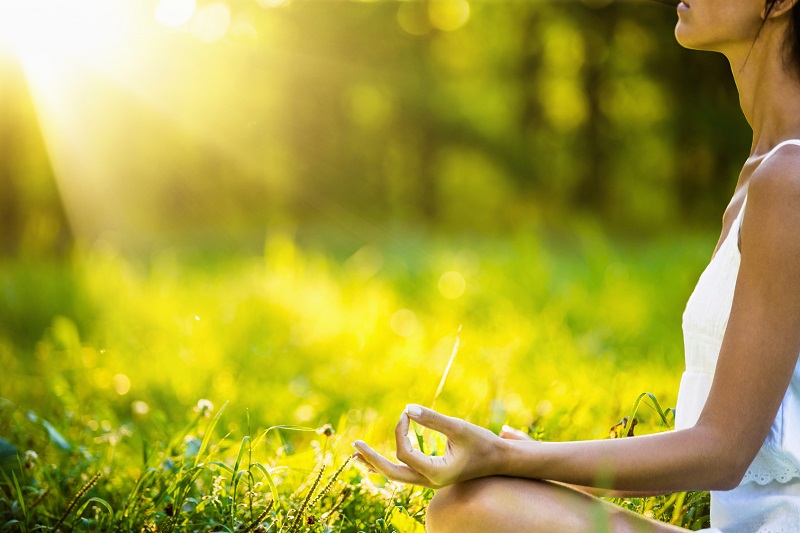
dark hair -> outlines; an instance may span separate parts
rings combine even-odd
[[[792,7],[790,14],[790,20],[789,27],[785,39],[785,48],[787,62],[800,70],[800,1]],[[761,24],[762,29],[767,17],[775,7],[778,0],[766,0],[766,14],[765,19]]]

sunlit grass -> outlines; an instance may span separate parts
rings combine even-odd
[[[436,408],[498,431],[504,423],[528,431],[537,438],[554,440],[604,438],[644,391],[652,392],[664,409],[673,406],[683,362],[679,315],[707,253],[710,239],[688,238],[678,245],[609,246],[603,238],[590,232],[566,242],[520,234],[506,239],[446,241],[410,237],[353,249],[327,249],[278,233],[268,236],[263,254],[224,257],[166,251],[146,259],[130,259],[103,242],[77,253],[66,264],[19,260],[0,266],[0,363],[5,371],[0,390],[0,448],[6,476],[0,480],[0,521],[13,531],[33,530],[37,525],[142,530],[421,531],[429,491],[397,486],[352,466],[350,442],[362,438],[391,455],[394,422],[406,403],[432,404],[436,394]],[[692,494],[620,501],[625,506],[663,520],[699,527],[707,516],[707,501]],[[667,429],[648,396],[636,411],[636,435]],[[456,292],[440,281],[447,275],[464,279]],[[453,361],[443,389],[437,390],[449,361]],[[456,333],[461,324],[460,345],[453,360]],[[83,493],[82,489],[98,472],[102,475]]]

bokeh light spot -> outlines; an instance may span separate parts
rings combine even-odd
[[[146,402],[139,400],[132,402],[131,406],[133,414],[141,416],[148,413],[150,409],[149,405]]]
[[[262,7],[267,8],[271,8],[284,6],[289,4],[291,0],[257,0],[257,3]]]
[[[444,31],[454,31],[465,25],[469,19],[470,13],[470,8],[469,3],[465,0],[433,0],[428,7],[428,12],[430,21],[434,28]]]
[[[306,404],[298,407],[295,411],[295,416],[298,421],[303,422],[307,422],[311,420],[315,415],[315,410],[313,406]]]
[[[466,280],[461,273],[454,271],[450,271],[443,274],[439,279],[438,288],[443,297],[450,299],[456,299],[464,294],[466,286]]]
[[[124,374],[116,374],[113,378],[113,385],[115,390],[117,394],[121,395],[125,395],[130,391],[131,385],[130,379]]]
[[[416,36],[423,36],[429,33],[432,28],[429,16],[425,9],[425,4],[418,2],[401,2],[398,8],[397,15],[397,20],[399,25],[406,33]]]
[[[390,323],[391,328],[397,336],[405,337],[409,337],[415,334],[419,328],[419,324],[416,316],[414,312],[408,309],[401,309],[392,316]]]
[[[183,25],[191,19],[195,12],[196,8],[196,4],[195,0],[161,0],[157,5],[155,9],[155,17],[157,22],[162,25],[169,27],[177,27]]]
[[[227,32],[231,21],[231,15],[229,7],[224,2],[214,2],[199,9],[192,19],[190,29],[193,36],[200,41],[208,43],[214,42],[223,38]]]
[[[551,124],[561,131],[572,131],[582,125],[588,117],[589,110],[585,95],[577,79],[552,78],[543,82],[540,95],[541,101],[546,103],[544,108],[545,113]]]

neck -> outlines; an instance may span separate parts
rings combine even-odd
[[[800,69],[785,60],[783,41],[786,29],[768,21],[754,45],[734,53],[725,53],[730,62],[740,99],[740,104],[745,117],[753,131],[753,139],[750,156],[762,156],[780,142],[790,138],[800,138]]]

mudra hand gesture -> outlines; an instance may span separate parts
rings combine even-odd
[[[394,481],[434,488],[439,488],[458,482],[503,473],[505,440],[488,430],[457,418],[447,416],[427,408],[411,404],[402,413],[395,429],[397,459],[403,463],[397,464],[379,454],[363,441],[356,441],[352,444],[357,451],[357,457],[371,468]],[[447,442],[444,455],[430,456],[413,448],[408,437],[411,420],[446,436]]]

